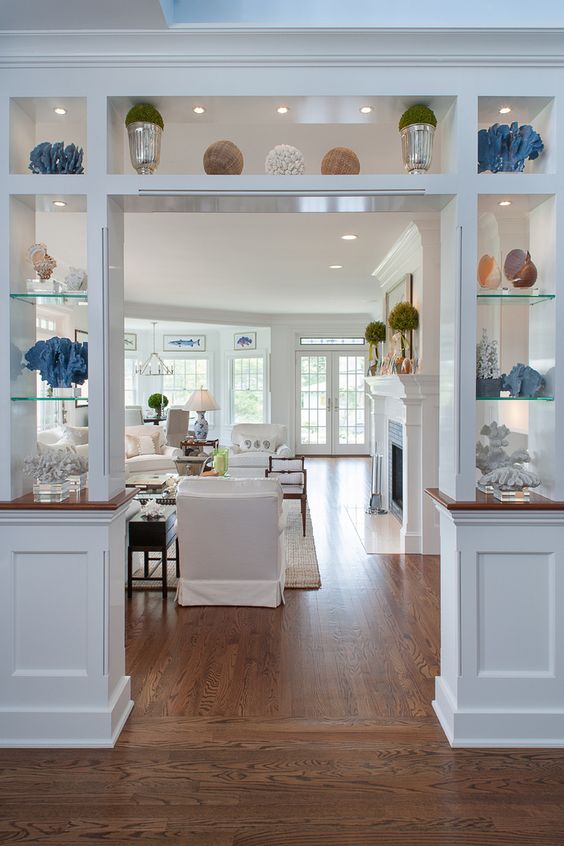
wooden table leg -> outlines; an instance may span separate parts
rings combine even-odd
[[[149,577],[149,552],[145,550],[144,555],[144,577],[147,578]]]
[[[132,561],[132,556],[133,554],[131,546],[128,546],[128,575],[127,590],[128,598],[132,598],[132,574],[133,570]]]
[[[166,546],[164,546],[161,551],[162,583],[162,593],[163,599],[167,599],[167,553],[168,551]]]
[[[306,507],[307,501],[305,498],[301,500],[301,511],[302,519],[303,535],[305,538],[306,532]]]

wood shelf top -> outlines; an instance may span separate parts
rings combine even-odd
[[[486,494],[476,489],[476,500],[461,501],[455,500],[445,494],[437,488],[428,488],[424,491],[435,501],[450,511],[512,511],[525,510],[564,511],[564,502],[551,500],[531,492],[529,500],[521,500],[499,501],[492,495]]]
[[[84,489],[78,494],[71,494],[70,498],[62,502],[35,502],[32,492],[10,501],[0,501],[0,510],[5,511],[12,510],[55,511],[114,511],[126,504],[136,496],[139,491],[135,488],[127,488],[109,501],[89,500],[88,489]]]

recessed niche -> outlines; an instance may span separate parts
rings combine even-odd
[[[42,141],[56,142],[64,141],[66,146],[72,143],[84,149],[84,158],[82,164],[86,172],[86,98],[54,97],[56,98],[12,98],[10,102],[10,174],[31,174],[29,167],[31,150]],[[64,111],[61,115],[55,110]]]
[[[478,129],[487,129],[494,124],[510,124],[515,121],[520,125],[529,124],[540,135],[544,145],[544,149],[537,159],[525,161],[523,173],[556,173],[556,166],[554,144],[554,131],[553,98],[547,97],[534,97],[512,96],[504,94],[499,96],[478,97]],[[501,109],[511,109],[501,114]]]

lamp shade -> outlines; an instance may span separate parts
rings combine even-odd
[[[218,410],[220,407],[213,396],[208,390],[198,389],[193,392],[185,404],[184,408],[193,411],[205,411]]]

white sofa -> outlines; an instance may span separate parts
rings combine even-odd
[[[166,445],[166,433],[162,427],[151,424],[125,427],[126,455],[125,464],[126,476],[136,473],[176,473],[175,458],[182,455],[182,450]],[[139,438],[148,438],[153,439],[155,453],[135,454],[135,450],[139,442]]]
[[[229,449],[229,474],[236,478],[243,478],[264,477],[265,471],[269,465],[269,456],[292,457],[292,452],[287,443],[287,427],[281,424],[254,424],[244,423],[234,425],[232,431],[232,443]]]
[[[73,448],[77,454],[88,460],[88,427],[77,427],[64,425],[51,429],[42,431],[38,433],[37,438],[38,451],[40,452],[44,449],[66,449]]]
[[[286,559],[285,538],[285,523],[281,485],[277,481],[270,479],[246,479],[187,477],[177,487],[177,532],[179,544],[180,570],[176,600],[181,605],[228,605],[277,607],[283,600]]]

